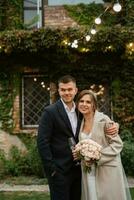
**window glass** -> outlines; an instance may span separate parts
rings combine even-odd
[[[42,25],[42,19],[41,14],[42,16],[42,10],[41,12],[40,10],[38,15],[36,10],[24,10],[24,19],[25,25],[28,25],[28,28],[39,27],[37,26],[41,27]]]
[[[42,27],[42,0],[24,0],[24,23],[27,27],[28,28],[38,28]]]
[[[69,5],[73,4],[77,4],[82,3],[88,4],[92,2],[99,3],[103,3],[103,0],[94,0],[96,1],[90,0],[49,0],[48,3],[50,5],[58,5],[69,4],[67,5],[71,4]]]

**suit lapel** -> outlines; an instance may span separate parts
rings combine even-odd
[[[57,103],[57,107],[60,115],[61,117],[64,121],[64,122],[67,126],[71,132],[73,135],[73,133],[70,121],[69,120],[68,116],[66,112],[62,102],[61,101],[60,99]]]
[[[76,108],[77,120],[77,124],[76,133],[75,136],[77,142],[78,140],[80,129],[82,119],[82,115],[79,113],[77,109]]]

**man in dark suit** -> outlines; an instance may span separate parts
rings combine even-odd
[[[69,146],[68,139],[72,136],[77,144],[78,140],[78,137],[80,125],[81,120],[77,117],[77,113],[75,108],[75,104],[73,100],[77,92],[76,82],[74,78],[69,75],[60,78],[58,82],[58,87],[59,85],[58,91],[61,98],[55,103],[46,107],[43,113],[39,124],[38,135],[37,140],[38,148],[43,164],[44,169],[47,177],[50,191],[51,200],[81,200],[81,172],[80,165],[76,165],[76,163],[73,159],[72,152]],[[116,127],[109,131],[109,134],[114,133],[118,130]]]

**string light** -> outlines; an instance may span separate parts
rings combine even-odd
[[[41,85],[44,85],[44,82],[41,82]]]
[[[91,36],[90,35],[86,35],[86,37],[85,38],[87,42],[91,39]]]
[[[74,40],[73,44],[74,42],[74,44],[78,44],[78,40]]]
[[[105,89],[103,85],[98,85],[94,84],[92,85],[91,85],[89,90],[94,92],[97,96],[101,96],[105,94],[104,93]]]
[[[90,50],[87,48],[83,48],[79,51],[82,52],[88,52]]]
[[[95,35],[97,31],[96,30],[95,28],[92,28],[91,31],[90,31],[92,35]]]
[[[113,10],[116,12],[120,12],[122,8],[122,7],[117,0],[117,4],[116,2],[113,6]]]
[[[128,43],[126,46],[126,50],[129,55],[132,55],[134,52],[134,43],[132,42]]]
[[[87,33],[88,34],[84,36],[79,39],[76,39],[72,42],[70,42],[66,39],[61,42],[66,46],[66,45],[71,47],[72,48],[78,48],[79,44],[78,45],[78,40],[83,40],[81,39],[85,38],[86,42],[89,42],[92,36],[96,34],[97,32],[97,25],[100,25],[102,22],[102,17],[109,9],[114,8],[112,9],[116,12],[120,12],[122,8],[122,7],[119,2],[120,1],[116,0],[116,3],[112,4],[113,6],[112,8],[111,4],[105,8],[104,12],[99,15],[99,16],[95,18],[94,23],[91,28]],[[106,51],[114,49],[113,48],[112,46],[108,46],[107,48],[106,46]],[[86,50],[82,50],[83,52]]]
[[[68,45],[68,40],[66,39],[62,41],[64,43],[62,44]]]
[[[130,44],[129,42],[129,47],[132,47],[133,45],[132,41]]]
[[[72,48],[78,48],[78,40],[75,39],[71,45]]]
[[[106,7],[106,8],[102,14],[100,14],[96,19],[95,17],[94,23],[96,23],[94,24],[93,24],[91,29],[90,32],[92,35],[95,35],[97,31],[96,28],[95,30],[95,24],[97,25],[100,25],[102,22],[101,17],[106,13],[104,12],[108,12],[106,11],[111,7],[110,6]],[[89,41],[91,37],[90,36],[86,36],[86,41]]]
[[[101,18],[99,17],[98,16],[95,20],[95,24],[97,24],[97,25],[101,24]]]
[[[71,46],[73,48],[78,48],[78,44],[74,43],[72,43]]]

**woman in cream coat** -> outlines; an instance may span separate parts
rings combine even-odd
[[[122,141],[119,135],[110,136],[105,134],[104,129],[112,123],[111,119],[106,115],[102,113],[97,111],[97,101],[94,93],[88,90],[83,90],[78,96],[77,103],[78,109],[83,116],[83,119],[79,135],[79,140],[87,139],[89,138],[93,140],[102,146],[101,157],[96,166],[95,162],[91,163],[91,172],[89,173],[84,171],[82,164],[81,163],[82,169],[82,200],[131,200],[129,189],[127,183],[121,162],[120,153],[123,147]],[[74,150],[73,154],[75,159],[77,159],[77,156]]]

